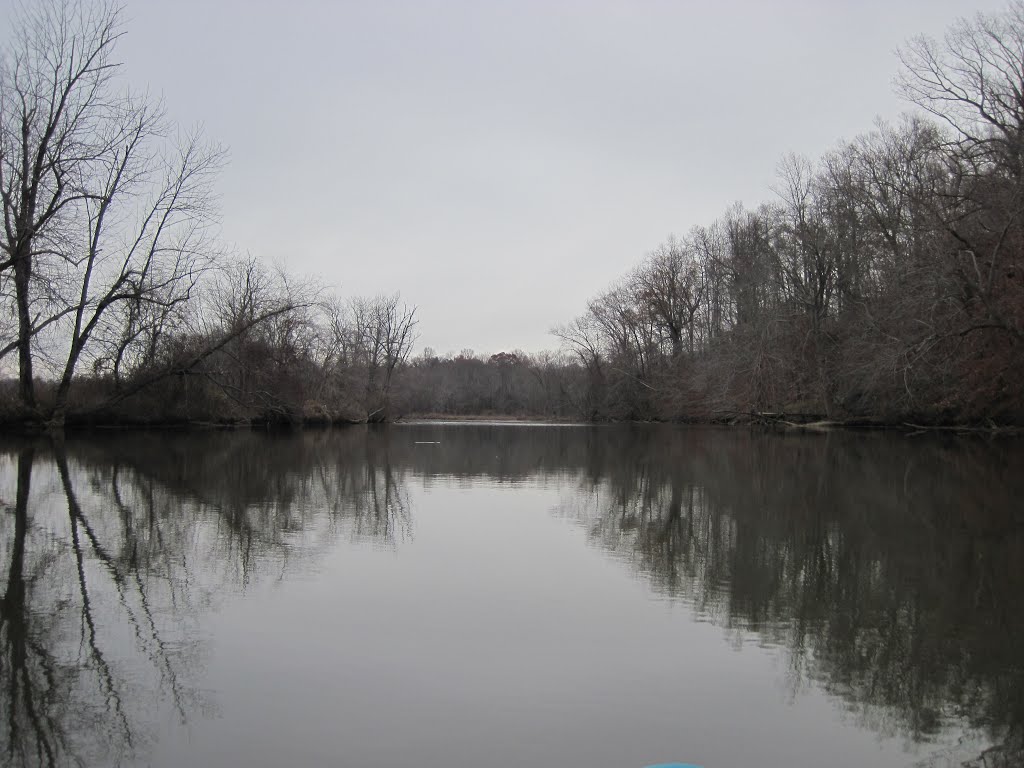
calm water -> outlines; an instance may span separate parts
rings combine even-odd
[[[1024,448],[1020,443],[879,434],[777,435],[740,430],[423,424],[268,436],[259,433],[113,434],[54,443],[0,441],[0,764],[29,765],[508,767],[630,768],[677,759],[715,768],[822,766],[953,766],[997,745],[1019,748],[1024,722]]]

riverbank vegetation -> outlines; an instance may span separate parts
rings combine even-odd
[[[716,221],[665,241],[575,318],[555,328],[559,352],[437,355],[428,349],[413,359],[416,313],[397,294],[351,299],[336,296],[321,283],[225,250],[216,240],[212,185],[225,156],[220,146],[170,123],[158,102],[125,89],[114,54],[124,28],[116,5],[51,1],[22,9],[0,72],[0,188],[4,220],[0,249],[0,421],[26,424],[379,421],[405,414],[490,414],[559,419],[769,420],[939,424],[1024,424],[1024,4],[1014,1],[1003,14],[959,21],[942,40],[915,39],[900,52],[899,89],[918,111],[840,145],[817,161],[794,155],[782,159],[772,199],[753,208],[734,204]]]
[[[166,118],[161,103],[125,88],[116,59],[116,45],[124,33],[121,10],[114,4],[50,0],[21,7],[0,69],[0,189],[4,224],[0,239],[0,364],[9,377],[0,393],[0,420],[61,427],[66,420],[110,422],[372,420],[384,419],[395,370],[408,355],[414,342],[415,310],[404,305],[397,294],[342,300],[309,279],[300,279],[248,257],[227,253],[216,240],[212,185],[225,154],[199,132],[185,133]]]
[[[921,110],[893,124],[883,123],[814,161],[795,155],[782,158],[772,200],[751,209],[736,203],[716,221],[665,242],[619,282],[590,301],[583,314],[555,331],[587,372],[586,411],[594,417],[708,420],[753,413],[808,415],[817,418],[929,423],[1024,422],[1024,4],[1013,2],[1003,15],[958,21],[941,41],[917,38],[900,51],[899,91]]]

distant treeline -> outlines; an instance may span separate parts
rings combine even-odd
[[[1024,4],[1014,1],[1003,14],[959,21],[942,40],[913,39],[901,53],[900,91],[934,119],[913,115],[847,142],[815,162],[792,155],[781,161],[774,199],[751,210],[736,203],[718,221],[665,241],[619,282],[590,302],[581,316],[553,330],[563,345],[557,353],[409,357],[415,340],[416,312],[396,295],[342,300],[313,280],[299,279],[250,258],[222,253],[212,237],[211,184],[224,153],[198,135],[182,135],[152,100],[125,91],[112,55],[123,30],[114,5],[50,0],[22,8],[0,69],[0,189],[5,223],[0,236],[0,374],[0,421],[62,426],[65,422],[380,421],[407,414],[486,415],[604,420],[641,419],[728,421],[765,418],[934,423],[1024,424]]]

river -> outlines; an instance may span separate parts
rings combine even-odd
[[[245,431],[101,433],[54,439],[0,439],[0,762],[14,766],[258,766],[636,768],[670,759],[715,768],[956,766],[1022,749],[1024,724],[1024,446],[1020,441],[873,432],[810,434],[648,425],[602,426],[421,423],[274,434]]]

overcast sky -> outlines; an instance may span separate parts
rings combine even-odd
[[[908,108],[892,92],[896,47],[918,32],[939,35],[956,17],[1002,8],[1002,3],[958,0],[742,1],[413,0],[346,2],[226,0],[126,0],[127,35],[118,50],[130,83],[164,96],[171,116],[186,127],[197,123],[231,152],[220,182],[223,238],[238,249],[317,277],[346,296],[399,291],[418,308],[420,343],[443,353],[471,347],[479,353],[556,347],[549,329],[583,311],[587,299],[608,286],[669,235],[715,220],[734,200],[754,205],[769,198],[778,159],[787,151],[816,155]],[[0,0],[0,23],[11,14],[12,0]]]

